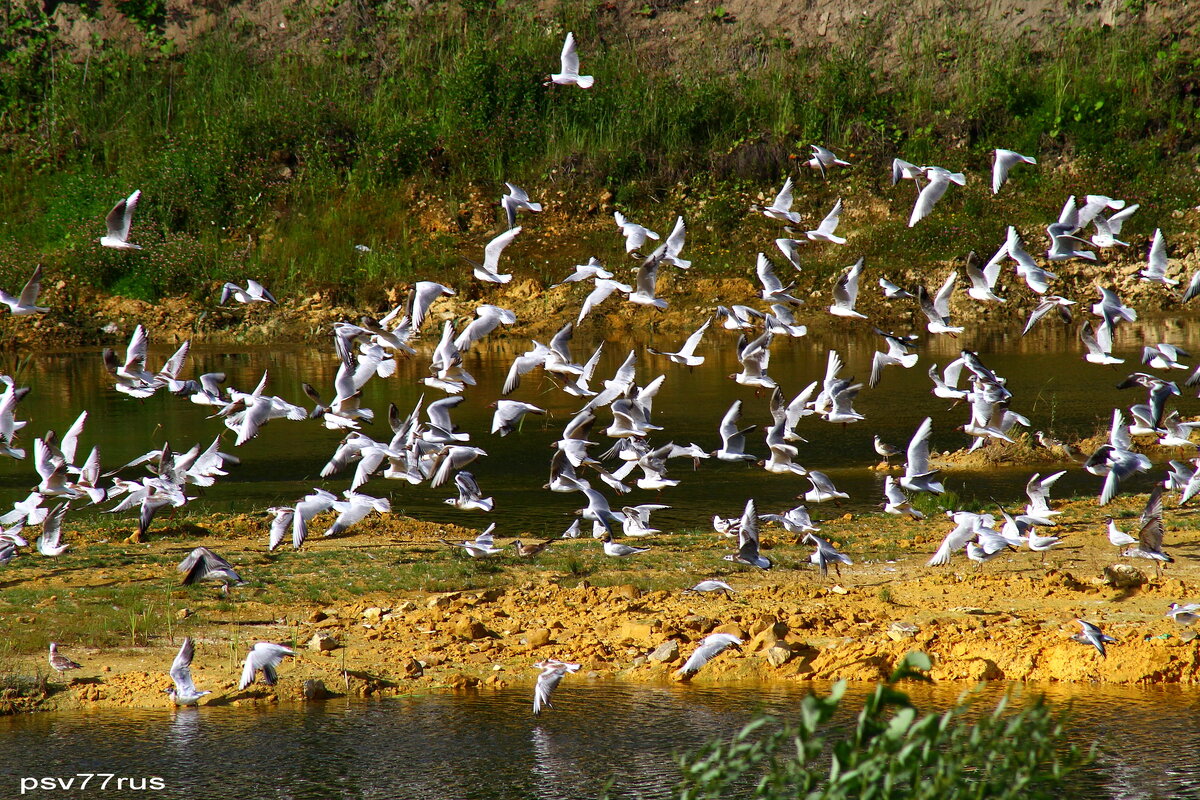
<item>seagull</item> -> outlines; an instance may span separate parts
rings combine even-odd
[[[621,233],[625,238],[625,248],[627,254],[634,254],[650,239],[656,240],[660,239],[659,234],[641,225],[631,222],[618,210],[614,215],[614,219]]]
[[[866,315],[859,312],[854,309],[857,297],[860,277],[863,269],[864,259],[860,257],[857,262],[844,270],[838,279],[833,290],[833,304],[828,309],[830,313],[836,316],[866,319]]]
[[[795,285],[794,281],[785,286],[776,274],[773,265],[761,251],[757,256],[756,271],[759,280],[763,288],[761,294],[762,299],[768,302],[785,302],[801,304],[802,301],[787,293]]]
[[[910,501],[893,476],[889,475],[885,477],[884,494],[885,501],[883,509],[885,513],[897,515],[907,515],[914,520],[920,520],[926,518],[923,513],[913,508]]]
[[[1166,277],[1166,272],[1168,265],[1165,240],[1160,229],[1156,229],[1153,238],[1148,258],[1148,266],[1139,273],[1142,281],[1159,283],[1169,286],[1177,285],[1178,281]],[[1185,297],[1185,301],[1191,298]]]
[[[912,180],[917,187],[919,193],[922,189],[921,184],[921,177],[924,175],[923,168],[899,158],[894,158],[892,162],[891,181],[893,187],[901,180]]]
[[[243,670],[238,687],[239,691],[255,683],[258,670],[262,672],[264,684],[270,686],[276,685],[277,677],[277,667],[286,656],[296,656],[295,652],[287,647],[281,645],[265,642],[258,642],[252,647],[245,660]]]
[[[1162,551],[1162,542],[1165,531],[1162,518],[1162,500],[1163,488],[1160,483],[1153,489],[1141,517],[1141,526],[1137,539],[1137,545],[1121,552],[1121,556],[1146,558],[1154,561],[1157,575],[1160,563],[1173,563],[1174,559]]]
[[[770,346],[773,339],[773,333],[768,329],[763,334],[748,342],[741,335],[738,340],[737,357],[742,366],[741,372],[729,376],[739,384],[753,386],[757,389],[774,389],[778,385],[767,373],[770,357]]]
[[[502,252],[522,231],[522,227],[518,226],[508,230],[489,241],[485,248],[484,261],[480,263],[465,259],[474,266],[473,273],[478,280],[485,282],[505,284],[511,282],[512,274],[501,274],[497,272],[499,258]]]
[[[965,185],[966,179],[964,173],[953,173],[941,167],[929,166],[922,169],[929,182],[920,192],[908,222],[908,227],[912,227],[931,212],[933,207],[945,193],[951,182],[961,185]]]
[[[101,246],[117,249],[143,249],[138,245],[129,243],[128,239],[131,227],[132,215],[140,197],[140,190],[136,190],[126,198],[119,201],[106,216],[107,235],[99,239]]]
[[[277,303],[276,298],[256,280],[247,280],[247,285],[245,289],[231,282],[227,282],[223,285],[219,305],[226,305],[232,299],[239,303],[248,304],[246,303],[263,302],[273,304]]]
[[[766,522],[775,522],[781,525],[787,532],[798,534],[821,530],[813,524],[810,514],[805,506],[801,505],[788,510],[782,514],[767,514],[759,515],[758,520]]]
[[[686,224],[682,216],[678,216],[676,223],[671,233],[666,240],[656,251],[660,249],[662,262],[684,270],[690,268],[692,262],[678,258],[685,244],[686,230]]]
[[[461,470],[455,476],[455,483],[458,490],[458,497],[446,499],[445,503],[462,510],[478,510],[486,512],[491,511],[495,505],[492,497],[483,498],[481,491],[472,474],[465,470]]]
[[[800,246],[806,243],[804,240],[793,239],[789,238],[776,238],[775,241],[776,246],[789,262],[797,271],[801,271],[801,266],[799,258],[800,250]]]
[[[580,671],[581,665],[564,662],[553,659],[535,663],[533,667],[541,670],[535,688],[533,708],[534,715],[538,715],[543,707],[551,708],[550,699],[551,694],[567,673],[574,673]]]
[[[587,296],[582,305],[580,313],[576,321],[577,325],[581,323],[591,310],[606,300],[616,291],[621,291],[631,295],[634,290],[632,286],[613,280],[597,277],[594,281],[594,288]]]
[[[492,533],[495,528],[494,522],[472,541],[462,542],[450,542],[443,539],[439,539],[444,545],[461,547],[473,558],[479,558],[497,555],[503,552],[503,548],[495,547]]]
[[[718,591],[727,594],[736,592],[728,583],[715,579],[710,580],[703,580],[692,587],[683,591],[683,594],[705,593]]]
[[[1040,473],[1034,473],[1026,485],[1026,492],[1029,502],[1026,507],[1026,515],[1047,518],[1062,513],[1049,508],[1049,488],[1060,478],[1067,473],[1064,469],[1042,478]]]
[[[839,498],[844,499],[850,497],[847,493],[839,491],[824,472],[809,470],[807,477],[813,488],[804,494],[804,499],[812,503],[819,503]]]
[[[899,481],[901,487],[910,491],[940,494],[944,492],[944,486],[933,478],[940,470],[931,470],[929,466],[929,443],[932,427],[931,417],[926,417],[919,426],[911,439],[907,449],[907,459],[904,476]]]
[[[823,178],[827,179],[827,168],[837,165],[847,166],[851,163],[838,157],[830,150],[821,145],[811,145],[812,157],[806,162],[808,166],[817,169],[821,172]]]
[[[185,637],[178,653],[172,664],[169,673],[174,685],[165,690],[176,706],[196,705],[203,696],[212,693],[208,691],[198,691],[195,687],[191,673],[191,665],[194,655],[194,646],[191,637]]]
[[[509,230],[516,227],[517,211],[526,210],[533,212],[539,212],[543,209],[540,203],[532,202],[525,190],[513,184],[505,182],[507,193],[501,197],[501,205],[505,212]]]
[[[940,289],[935,297],[931,298],[924,285],[918,286],[918,300],[922,311],[928,319],[927,330],[935,334],[946,333],[953,337],[964,331],[964,327],[950,325],[950,299],[955,287],[958,276],[956,271],[952,271]]]
[[[552,84],[569,85],[575,85],[584,89],[591,88],[594,83],[594,77],[590,75],[579,75],[579,59],[576,47],[576,42],[573,32],[568,32],[561,54],[561,73],[552,73],[544,83],[547,87]]]
[[[196,548],[178,565],[177,570],[185,574],[181,582],[184,585],[191,585],[204,580],[222,580],[227,587],[230,582],[243,583],[241,578],[228,561],[209,549],[201,546]]]
[[[756,567],[765,570],[771,568],[773,562],[760,554],[760,547],[758,527],[758,519],[754,502],[751,498],[746,504],[743,514],[736,526],[739,543],[738,553],[725,555],[724,560]]]
[[[644,260],[637,274],[635,291],[628,295],[628,300],[636,304],[652,306],[660,310],[665,309],[668,304],[666,300],[655,297],[657,269],[663,258],[661,254],[651,256]]]
[[[1073,320],[1070,305],[1076,305],[1075,301],[1056,295],[1045,295],[1031,313],[1021,335],[1027,334],[1038,321],[1052,312],[1056,312],[1065,325],[1070,325]]]
[[[754,425],[744,428],[738,428],[738,422],[741,416],[742,403],[740,399],[733,402],[722,419],[719,430],[722,441],[722,447],[710,454],[722,461],[755,461],[756,457],[744,452],[746,434],[755,430],[758,426]]]
[[[1103,321],[1098,322],[1094,328],[1086,321],[1080,326],[1079,337],[1087,352],[1084,357],[1087,362],[1102,365],[1113,365],[1124,363],[1124,359],[1116,357],[1111,354],[1112,346],[1112,328]]]
[[[56,643],[50,641],[49,648],[49,654],[48,658],[49,664],[60,675],[70,670],[81,669],[82,665],[58,653]]]
[[[1036,164],[1036,158],[1026,156],[1009,149],[997,148],[994,152],[994,159],[992,177],[992,188],[993,194],[997,194],[1007,178],[1009,170],[1015,165],[1023,163],[1028,164]]]
[[[15,297],[0,289],[0,301],[8,306],[13,315],[25,315],[35,313],[45,313],[49,311],[49,307],[41,307],[36,305],[37,298],[40,291],[40,283],[42,275],[42,266],[38,264],[32,275],[23,288],[19,297]]]
[[[625,557],[642,553],[648,552],[650,548],[639,548],[630,546],[613,540],[608,530],[605,530],[600,539],[603,545],[603,549],[605,554],[612,557]]]
[[[759,212],[771,219],[793,224],[799,224],[801,219],[799,214],[791,210],[793,202],[793,180],[788,176],[783,187],[770,206],[764,208],[756,205],[751,205],[751,210]]]
[[[689,336],[678,352],[666,352],[647,347],[648,352],[653,354],[667,357],[671,362],[693,368],[704,363],[706,357],[694,355],[704,334],[712,322],[712,318],[710,316],[700,327]]]
[[[529,558],[538,555],[550,547],[557,539],[548,540],[531,544],[523,544],[520,539],[516,539],[511,543],[520,558]]]
[[[419,281],[414,284],[408,296],[405,307],[405,312],[413,331],[419,331],[423,324],[433,303],[442,296],[453,296],[457,293],[450,287],[431,281]]]
[[[1073,635],[1071,638],[1075,641],[1085,644],[1089,644],[1093,646],[1098,650],[1102,657],[1106,657],[1105,643],[1116,643],[1116,639],[1104,634],[1098,626],[1080,619],[1075,620],[1083,627],[1081,632]]]
[[[890,464],[890,458],[901,454],[903,451],[899,448],[882,440],[879,435],[875,435],[873,441],[873,446],[876,453],[885,459],[885,462]]]
[[[518,428],[526,414],[544,415],[548,412],[544,409],[532,404],[519,401],[501,399],[496,401],[488,406],[495,409],[492,422],[491,433],[506,436]]]
[[[694,675],[713,658],[730,647],[741,646],[742,640],[735,635],[724,633],[714,633],[707,636],[676,673],[685,679]]]
[[[1105,521],[1107,528],[1107,536],[1109,543],[1118,548],[1137,543],[1137,539],[1122,531],[1117,526],[1113,517],[1106,517]]]
[[[840,579],[840,569],[838,565],[842,563],[849,565],[853,564],[850,558],[839,552],[828,542],[812,533],[807,533],[801,543],[813,545],[816,549],[810,557],[810,562],[816,564],[821,572],[822,576],[827,576],[828,567],[831,563]]]
[[[868,384],[872,389],[880,382],[882,371],[886,366],[897,365],[907,369],[912,367],[917,363],[918,354],[909,352],[909,348],[912,344],[912,337],[898,336],[892,333],[885,332],[878,328],[873,328],[874,332],[883,337],[887,343],[888,348],[887,353],[875,351],[872,363],[871,373]]]
[[[1191,357],[1188,352],[1177,346],[1165,343],[1160,343],[1153,346],[1147,346],[1143,347],[1142,363],[1156,369],[1178,369],[1185,370],[1189,367],[1178,359]]]
[[[567,284],[594,278],[610,279],[614,277],[613,273],[603,268],[602,264],[594,257],[590,257],[588,263],[583,265],[576,265],[573,273],[558,283],[552,285],[548,288],[555,288]]]
[[[1182,605],[1174,602],[1170,604],[1168,612],[1164,615],[1173,619],[1177,624],[1184,625],[1191,625],[1200,620],[1200,604],[1186,604]]]
[[[70,546],[61,542],[62,524],[69,504],[65,502],[55,507],[44,519],[42,532],[36,540],[36,546],[40,554],[51,557],[55,557],[68,550]]]
[[[513,311],[490,304],[482,304],[475,308],[476,317],[460,332],[454,342],[455,347],[461,352],[465,352],[501,325],[511,325],[516,323],[517,318]]]
[[[906,290],[887,279],[881,277],[877,284],[883,289],[885,298],[890,300],[903,299],[915,299],[915,296]]]
[[[1006,302],[1006,300],[996,295],[994,289],[1000,273],[1000,262],[992,260],[981,270],[975,264],[974,251],[968,254],[966,262],[966,273],[972,285],[968,290],[968,296],[981,302]]]
[[[838,236],[834,233],[839,223],[843,205],[842,201],[839,197],[833,208],[820,224],[816,230],[807,231],[806,236],[811,240],[821,240],[831,242],[835,244],[845,244],[847,240]]]

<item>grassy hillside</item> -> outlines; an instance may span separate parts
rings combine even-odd
[[[565,230],[610,224],[606,202],[659,219],[686,213],[704,270],[745,269],[746,256],[725,242],[765,233],[760,220],[747,218],[746,204],[801,170],[810,142],[826,143],[856,163],[828,186],[810,174],[799,183],[798,208],[816,220],[843,194],[856,253],[908,260],[946,258],[998,246],[1004,224],[1046,224],[1069,193],[1099,192],[1127,198],[1154,212],[1134,219],[1132,236],[1170,225],[1170,212],[1195,205],[1200,74],[1195,57],[1152,27],[1076,28],[1038,52],[986,27],[892,30],[884,16],[862,24],[854,38],[835,45],[804,45],[769,29],[713,15],[710,27],[664,49],[646,36],[637,11],[602,3],[543,6],[475,1],[441,4],[283,3],[289,35],[265,39],[233,17],[189,38],[185,49],[172,39],[162,0],[117,3],[131,35],[79,39],[89,22],[87,7],[77,8],[70,37],[62,8],[48,17],[39,1],[15,0],[0,27],[0,275],[6,286],[23,279],[35,259],[85,285],[144,299],[179,293],[209,294],[214,281],[244,275],[260,277],[281,291],[331,287],[347,298],[366,285],[458,270],[456,246],[483,240],[498,220],[491,205],[508,179],[550,200],[546,217]],[[902,221],[912,197],[889,186],[886,165],[895,157],[982,172],[945,207],[938,223],[907,231]],[[147,250],[134,256],[97,247],[106,209],[135,187],[144,191],[134,233]],[[1016,175],[1014,190],[994,202],[983,176],[998,145],[1037,155],[1042,167]],[[579,40],[583,71],[597,76],[594,90],[542,85],[569,29]],[[843,253],[813,252],[816,273],[849,264]]]

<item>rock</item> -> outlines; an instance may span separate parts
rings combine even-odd
[[[747,638],[746,632],[738,625],[733,623],[726,623],[728,624],[720,625],[713,629],[712,633],[720,633],[731,634],[743,640]]]
[[[479,678],[459,673],[449,678],[448,685],[453,689],[458,690],[469,689],[477,687],[479,683]]]
[[[324,611],[318,610],[314,610],[307,618],[307,622],[312,623],[318,623],[328,618],[328,615]]]
[[[361,617],[368,622],[377,622],[382,617],[384,610],[378,607],[370,607],[361,612]]]
[[[325,699],[328,695],[328,690],[320,679],[310,679],[304,681],[302,685],[302,694],[305,700],[313,701]]]
[[[1106,566],[1103,571],[1104,581],[1108,586],[1118,589],[1126,589],[1139,587],[1147,582],[1147,576],[1140,570],[1128,564],[1119,563]]]
[[[920,630],[918,626],[909,622],[896,621],[891,624],[887,631],[887,636],[894,641],[898,641],[909,638],[915,637]]]
[[[644,656],[638,656],[633,659],[631,666],[634,668],[639,668],[645,665],[648,659]]]
[[[617,630],[617,641],[648,645],[657,638],[656,632],[660,626],[653,620],[626,622]]]
[[[550,629],[541,628],[528,631],[525,636],[526,643],[529,647],[534,648],[540,647],[549,643],[551,639],[551,633]]]
[[[181,620],[187,619],[192,613],[191,609],[186,608],[180,608],[175,614],[176,619]]]
[[[832,593],[840,595],[844,595],[849,594],[847,590],[839,585],[834,584],[829,590]]]
[[[611,596],[615,599],[619,598],[622,599],[635,600],[641,597],[641,591],[636,586],[629,584],[625,584],[617,587],[613,587]]]
[[[330,651],[337,648],[338,644],[333,635],[327,632],[321,631],[314,634],[307,645],[310,650],[319,651]]]
[[[490,634],[486,627],[478,621],[468,617],[460,617],[454,626],[453,632],[456,637],[472,641],[487,638]]]
[[[788,662],[793,656],[793,651],[784,643],[778,641],[768,648],[765,655],[768,662],[771,666],[777,668],[782,666]]]
[[[678,659],[679,655],[679,644],[677,640],[669,639],[659,645],[648,657],[649,660],[662,663],[670,663]]]
[[[423,676],[424,672],[424,664],[420,661],[411,658],[404,666],[405,675],[410,678],[419,678]]]

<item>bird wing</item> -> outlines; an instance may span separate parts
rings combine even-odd
[[[42,266],[39,264],[35,269],[32,275],[25,285],[20,295],[19,302],[20,305],[26,307],[34,306],[40,291],[40,282],[42,275]]]
[[[563,74],[572,75],[578,75],[579,65],[579,59],[576,46],[576,41],[572,31],[567,33],[561,54],[561,70]]]
[[[1142,526],[1138,534],[1138,538],[1141,548],[1150,552],[1161,552],[1163,537],[1165,531],[1162,518],[1162,505],[1163,485],[1157,484],[1151,494],[1141,517]]]
[[[172,664],[169,673],[175,685],[176,693],[180,695],[192,695],[196,692],[190,669],[194,654],[194,646],[191,637],[185,637],[178,653]]]
[[[773,203],[773,207],[780,210],[790,210],[793,203],[793,196],[792,192],[793,184],[791,177],[788,177],[785,182],[781,190],[777,195]]]
[[[485,247],[483,267],[493,273],[497,272],[498,262],[501,253],[515,238],[522,231],[522,227],[518,226],[508,230],[492,239]]]
[[[950,273],[934,298],[933,304],[938,313],[943,319],[948,320],[950,316],[950,299],[955,288],[958,279],[958,275],[956,269]]]
[[[920,192],[914,206],[907,227],[912,227],[931,212],[932,208],[945,193],[949,184],[949,177],[941,172],[935,172],[931,175],[927,174],[929,182]]]
[[[929,472],[930,439],[932,427],[931,418],[927,416],[920,425],[910,440],[907,451],[906,476],[911,477],[924,474]]]

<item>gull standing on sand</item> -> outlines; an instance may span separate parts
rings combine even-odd
[[[140,197],[140,190],[135,190],[125,199],[119,201],[111,210],[106,217],[107,235],[99,239],[101,246],[117,249],[143,249],[138,245],[128,242],[131,227],[132,215]]]
[[[56,643],[52,642],[49,645],[49,652],[48,661],[50,666],[61,675],[70,670],[81,669],[82,665],[58,653]]]
[[[1009,170],[1015,165],[1023,163],[1028,164],[1036,164],[1036,158],[1026,156],[1009,149],[997,148],[994,152],[994,159],[992,175],[992,188],[993,194],[997,194],[1007,179]]]
[[[643,548],[633,547],[613,540],[608,530],[605,530],[600,539],[603,545],[603,550],[605,554],[611,557],[625,557],[642,553],[648,552],[650,548]]]
[[[245,660],[242,674],[239,683],[238,690],[243,690],[255,682],[259,671],[262,671],[262,681],[265,685],[274,686],[277,680],[277,668],[286,656],[296,656],[295,652],[289,648],[281,645],[265,642],[258,642],[252,647]]]
[[[677,672],[682,679],[687,679],[694,675],[713,658],[730,647],[741,646],[742,640],[733,634],[723,633],[715,633],[707,636]]]
[[[590,75],[579,75],[580,67],[575,38],[573,32],[568,32],[560,55],[560,66],[561,72],[550,74],[544,83],[547,87],[552,84],[569,85],[575,85],[584,89],[591,88],[594,83],[594,77]]]
[[[169,673],[174,685],[165,691],[176,706],[196,705],[203,696],[212,693],[208,691],[197,691],[191,673],[191,665],[194,655],[194,646],[191,637],[185,637],[178,653],[171,666]]]
[[[542,670],[535,686],[533,709],[533,715],[539,715],[543,707],[551,709],[550,696],[566,674],[578,672],[582,665],[564,662],[554,659],[534,663],[534,668]]]
[[[40,283],[42,275],[42,266],[38,265],[29,279],[24,286],[19,297],[15,297],[0,289],[0,301],[8,306],[12,315],[24,315],[36,313],[45,313],[49,311],[49,307],[41,307],[36,305],[37,298],[40,291]]]

